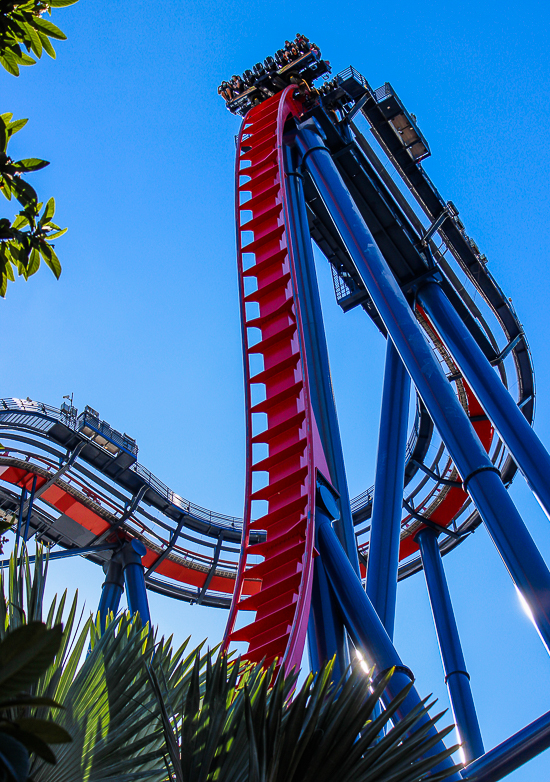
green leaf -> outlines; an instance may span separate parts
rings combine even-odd
[[[22,729],[16,722],[3,725],[3,731],[10,736],[22,744],[29,752],[33,752],[48,763],[55,764],[56,760],[55,755],[46,742],[39,736],[34,733]]]
[[[41,31],[42,31],[47,35],[55,39],[62,40],[66,40],[66,35],[55,25],[51,22],[47,20],[40,17],[33,17],[32,24]]]
[[[8,112],[9,113],[6,113],[0,114],[0,118],[4,123],[6,125],[10,122],[13,116],[13,114]]]
[[[27,23],[25,29],[29,37],[31,45],[32,50],[37,58],[41,59],[43,47],[41,39],[38,33],[31,24]]]
[[[12,228],[19,229],[29,224],[28,218],[25,214],[19,213],[16,217],[12,225]]]
[[[51,164],[49,163],[50,162],[35,158],[30,158],[28,159],[24,159],[17,161],[13,164],[18,170],[26,172],[40,170]]]
[[[65,229],[60,229],[57,231],[53,233],[48,234],[48,239],[51,240],[56,239],[60,237],[65,234],[68,230],[68,228],[63,228]]]
[[[54,708],[63,709],[63,706],[50,698],[32,696],[30,695],[22,694],[14,698],[10,698],[9,700],[0,701],[0,709],[13,708],[16,706],[22,706],[35,707],[46,706],[50,708]]]
[[[79,1],[77,0],[48,0],[48,5],[53,8],[56,7],[66,7],[74,4]]]
[[[16,177],[10,182],[11,189],[18,201],[24,206],[31,205],[37,202],[38,198],[35,190],[23,179]]]
[[[30,254],[29,264],[26,268],[26,277],[27,279],[38,271],[40,266],[40,253],[37,248],[33,247]]]
[[[11,201],[12,195],[12,181],[5,177],[0,177],[0,189],[7,200]]]
[[[40,251],[46,263],[51,270],[54,274],[58,280],[62,272],[61,265],[54,250],[51,246],[44,242],[40,246]]]
[[[52,59],[56,59],[56,53],[47,35],[39,30],[38,33],[40,37],[43,47],[46,52]]]
[[[62,628],[59,624],[50,630],[41,622],[33,622],[8,633],[0,643],[0,690],[4,698],[19,693],[34,684],[46,670],[53,660],[61,642]]]
[[[36,61],[29,55],[24,52],[23,51],[18,59],[19,64],[26,66],[28,66],[36,64]]]
[[[40,738],[45,742],[49,744],[71,743],[72,738],[68,732],[54,721],[31,717],[29,718],[21,718],[16,721],[17,726],[22,730],[28,733],[32,733]]]
[[[7,56],[8,54],[8,49],[4,50],[4,55],[0,54],[0,63],[4,68],[7,71],[16,77],[19,76],[19,70],[17,64],[12,57]]]
[[[44,211],[38,223],[42,226],[51,220],[55,213],[55,200],[52,196],[45,205]]]
[[[13,135],[23,128],[27,123],[29,119],[19,119],[9,123],[7,127],[8,132],[10,136]]]

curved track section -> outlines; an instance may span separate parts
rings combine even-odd
[[[239,134],[236,174],[237,241],[243,334],[247,421],[247,470],[242,552],[225,642],[248,642],[245,658],[255,662],[279,658],[287,669],[300,665],[307,630],[313,573],[314,515],[317,468],[328,474],[309,400],[307,368],[291,245],[288,239],[282,149],[284,125],[288,117],[303,110],[291,97],[296,88],[290,87],[249,111]],[[261,579],[261,586],[255,595],[242,598],[244,577]],[[235,630],[236,620],[241,611],[255,611],[254,620]],[[250,530],[266,530],[266,540],[258,545],[250,542]],[[259,503],[267,507],[258,519],[251,518]],[[259,554],[262,560],[248,569],[248,563]],[[268,476],[266,485],[257,487],[262,474]]]
[[[0,399],[0,427],[2,446],[0,453],[0,512],[18,515],[21,503],[24,517],[29,513],[28,536],[68,550],[88,549],[129,538],[139,538],[147,548],[144,563],[148,588],[171,597],[226,608],[234,588],[243,520],[203,508],[176,494],[127,452],[120,437],[104,422],[92,421],[95,431],[86,425],[91,421],[68,416],[61,410],[30,400]],[[112,556],[110,551],[91,552],[86,555],[98,564],[104,564]],[[35,485],[35,497],[31,509],[21,502],[23,488],[29,491]],[[257,580],[244,578],[243,594],[253,594],[260,587]],[[253,534],[254,542],[262,537]]]

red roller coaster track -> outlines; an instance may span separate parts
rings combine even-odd
[[[247,659],[254,661],[280,659],[287,668],[300,665],[308,621],[313,569],[316,468],[327,474],[326,462],[320,444],[310,403],[299,303],[296,294],[295,270],[287,229],[282,144],[284,125],[290,115],[301,113],[303,107],[293,99],[294,87],[290,87],[249,111],[239,136],[236,175],[237,238],[245,362],[247,421],[247,465],[246,496],[242,551],[225,641],[248,641]],[[261,578],[261,588],[254,596],[242,598],[242,588],[247,561],[256,554],[264,560],[246,571],[246,576]],[[252,503],[267,500],[268,512],[257,520],[251,521]],[[239,611],[255,611],[255,620],[243,627],[234,629]],[[250,529],[266,529],[266,542],[254,545],[249,544]],[[250,357],[256,353],[263,357],[263,370],[250,377]],[[265,414],[268,425],[258,433],[254,428],[256,414]],[[266,458],[254,459],[257,444],[267,444],[269,453]],[[268,485],[256,489],[255,483],[259,473],[268,473]],[[245,286],[247,278],[256,278],[256,290],[247,293]],[[265,400],[254,403],[259,385],[265,389]],[[253,231],[253,240],[242,246],[248,231]],[[256,328],[260,331],[261,341],[253,341]],[[242,203],[241,196],[250,192],[250,198]],[[251,213],[251,218],[243,222],[246,213]]]

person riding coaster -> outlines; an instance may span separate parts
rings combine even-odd
[[[297,86],[298,96],[295,92],[295,97],[301,99],[307,107],[314,103],[315,100],[319,98],[319,91],[311,85],[303,78],[293,74],[290,78],[290,82]]]
[[[218,94],[222,96],[226,102],[226,103],[230,102],[233,98],[233,94],[231,89],[231,85],[227,81],[223,81],[218,88]]]
[[[231,89],[234,96],[240,95],[245,89],[245,85],[244,85],[243,81],[239,75],[233,75],[231,81]]]

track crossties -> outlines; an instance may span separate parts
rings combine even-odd
[[[242,553],[225,643],[240,641],[249,643],[245,658],[254,662],[265,660],[267,665],[276,657],[288,668],[300,665],[308,622],[313,566],[313,521],[316,483],[313,438],[314,424],[310,406],[299,306],[295,293],[295,272],[287,231],[283,165],[281,151],[284,124],[289,115],[302,110],[292,97],[295,88],[290,87],[249,111],[240,133],[236,169],[238,255],[242,313],[247,409],[247,478]],[[240,598],[246,565],[246,579],[257,578],[261,583],[259,591],[250,597]],[[254,611],[254,619],[238,629],[234,629],[239,611]],[[266,530],[266,542],[249,545],[249,530]],[[254,512],[260,502],[264,505],[259,518],[253,519]],[[250,567],[251,560],[257,556],[260,561]],[[247,232],[252,232],[253,239],[247,243]],[[251,363],[258,371],[251,377]]]

